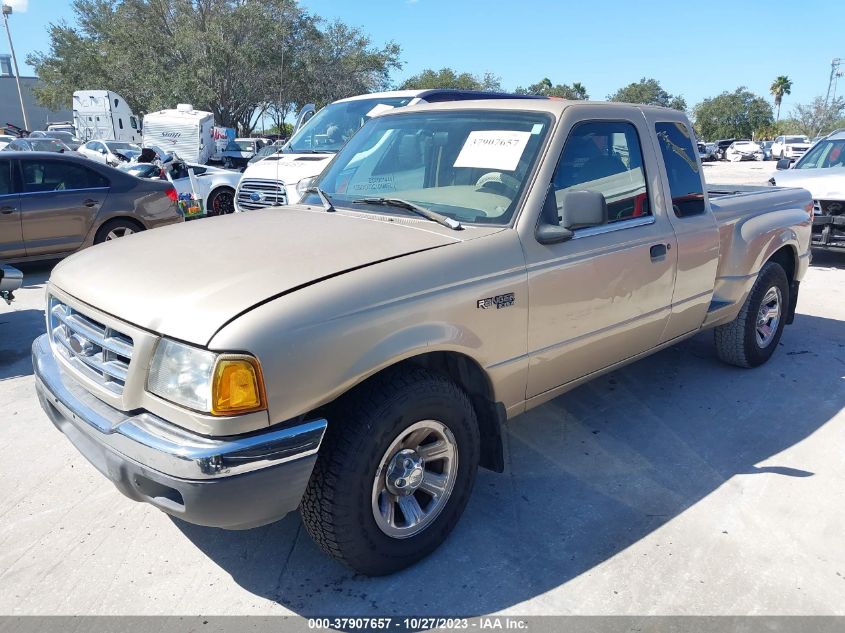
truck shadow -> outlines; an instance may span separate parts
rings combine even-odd
[[[669,522],[735,476],[814,477],[813,463],[790,467],[779,464],[776,455],[812,434],[839,412],[845,402],[845,332],[840,321],[801,315],[787,332],[775,357],[765,366],[752,371],[722,366],[712,350],[712,335],[704,334],[583,386],[509,423],[507,473],[480,472],[468,509],[452,536],[439,550],[413,568],[385,578],[366,578],[328,559],[312,544],[295,514],[276,524],[239,533],[198,527],[174,520],[180,530],[243,588],[304,616],[333,614],[385,616],[395,614],[477,615],[505,609],[552,590],[599,565]],[[723,530],[714,516],[714,539]]]
[[[816,268],[839,269],[845,269],[845,250],[839,251],[826,251],[814,250],[812,254],[812,266]]]
[[[32,375],[31,350],[32,341],[46,331],[44,311],[36,309],[13,310],[6,312],[0,312],[0,381],[21,376]]]

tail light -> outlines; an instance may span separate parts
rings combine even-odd
[[[171,187],[166,190],[167,195],[174,203],[178,201],[178,194],[175,188],[171,186]]]
[[[805,208],[807,211],[809,215],[811,222],[814,218],[814,201],[809,203],[808,203]]]

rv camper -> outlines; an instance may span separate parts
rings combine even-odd
[[[195,110],[191,104],[178,104],[176,109],[164,110],[147,114],[143,122],[144,129],[143,142],[144,147],[159,147],[165,151],[174,153],[186,162],[193,163],[206,164],[214,151],[215,145],[213,137],[214,120],[213,113]]]
[[[141,130],[138,124],[138,120],[125,100],[117,93],[105,90],[83,90],[74,92],[73,97],[73,113],[76,136],[84,141],[95,140],[114,140],[134,142],[141,142]]]

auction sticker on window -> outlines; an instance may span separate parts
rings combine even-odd
[[[484,130],[470,132],[455,162],[454,167],[482,168],[509,171],[515,170],[530,138],[531,133],[526,131],[498,130]]]

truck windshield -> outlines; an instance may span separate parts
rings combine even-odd
[[[332,103],[318,112],[291,138],[285,149],[290,152],[297,153],[323,152],[328,153],[336,153],[362,125],[378,112],[407,105],[414,97],[393,97],[389,98],[358,99],[350,101]]]
[[[453,110],[390,115],[370,120],[339,153],[317,184],[330,198],[335,207],[344,207],[384,214],[407,214],[402,209],[379,205],[361,204],[363,198],[398,198],[432,210],[463,223],[508,224],[515,213],[517,203],[532,171],[552,121],[547,113]],[[303,202],[307,204],[321,204],[316,194],[308,194]]]
[[[788,144],[790,143],[794,143],[798,144],[803,143],[808,143],[809,141],[808,137],[796,136],[789,137],[785,137],[784,142]]]
[[[794,169],[811,169],[818,168],[845,167],[845,139],[838,140],[824,140],[817,143],[795,164]]]

